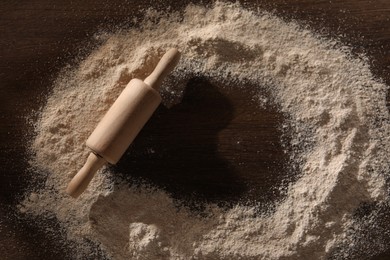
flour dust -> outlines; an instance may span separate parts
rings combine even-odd
[[[323,39],[294,23],[288,23],[268,13],[246,10],[238,4],[217,2],[210,8],[190,4],[182,13],[165,14],[150,10],[145,12],[146,17],[139,28],[98,36],[103,37],[104,43],[76,66],[63,71],[58,77],[36,124],[36,135],[31,147],[32,154],[31,163],[46,181],[43,188],[32,190],[19,205],[20,211],[32,215],[54,215],[66,232],[67,239],[77,244],[75,259],[89,253],[87,240],[100,246],[108,258],[117,259],[299,259],[351,258],[364,234],[368,234],[378,225],[375,212],[361,216],[357,213],[362,205],[387,205],[388,193],[385,176],[389,173],[390,144],[389,117],[385,99],[388,87],[373,76],[363,58],[355,57],[345,50],[335,49],[333,40]],[[300,179],[288,185],[286,198],[277,204],[274,211],[258,214],[255,206],[236,205],[228,209],[209,204],[201,215],[177,205],[166,191],[146,185],[134,186],[125,181],[116,180],[108,167],[100,171],[84,194],[75,200],[66,195],[64,191],[69,181],[82,165],[89,151],[83,144],[98,122],[131,78],[145,78],[163,53],[170,47],[177,47],[182,53],[182,59],[177,68],[162,86],[162,97],[180,96],[187,80],[193,74],[206,76],[216,81],[249,82],[251,86],[267,86],[268,97],[259,99],[259,103],[270,98],[276,103],[280,112],[288,114],[291,142],[286,146],[301,147],[291,152],[291,159],[300,166]],[[370,243],[366,238],[367,255],[385,248],[379,243]],[[307,148],[302,143],[311,143]]]

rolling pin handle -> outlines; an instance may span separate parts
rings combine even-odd
[[[145,77],[144,83],[145,83],[152,88],[158,91],[159,88],[163,80],[175,67],[178,63],[180,59],[180,53],[176,48],[172,48],[164,54],[157,65],[152,73],[146,78]]]
[[[85,164],[73,178],[69,184],[66,190],[67,193],[73,197],[76,198],[81,194],[83,193],[94,176],[97,170],[101,168],[106,162],[107,161],[103,158],[99,156],[94,153],[90,153]]]

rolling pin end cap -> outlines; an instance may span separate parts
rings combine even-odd
[[[74,198],[76,198],[82,194],[94,176],[97,170],[103,166],[106,162],[103,158],[91,152],[85,164],[73,178],[67,187],[66,192],[68,194]]]

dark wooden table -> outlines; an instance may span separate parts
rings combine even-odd
[[[67,252],[71,249],[62,246],[58,239],[61,235],[59,230],[48,235],[43,232],[39,225],[13,217],[15,205],[32,180],[28,170],[26,144],[31,138],[34,127],[25,120],[44,104],[46,95],[50,91],[52,81],[62,66],[75,62],[74,57],[83,57],[94,47],[90,40],[92,34],[100,30],[113,30],[117,26],[129,26],[133,17],[142,15],[142,9],[148,5],[162,10],[172,5],[174,9],[182,9],[189,1],[124,1],[118,0],[108,1],[70,1],[26,0],[14,1],[2,0],[0,7],[0,166],[0,259],[68,259]],[[177,113],[167,113],[163,107],[142,132],[134,147],[116,168],[137,167],[140,176],[165,189],[174,196],[189,201],[214,201],[228,204],[241,199],[266,201],[273,200],[279,196],[272,188],[288,175],[287,158],[282,151],[278,126],[284,117],[272,108],[259,112],[250,101],[250,93],[243,93],[206,78],[195,77],[187,83],[188,98],[200,97],[195,102],[196,107],[206,107],[204,111],[195,110],[194,102],[184,102],[174,108]],[[314,0],[250,0],[242,3],[249,8],[261,7],[274,12],[288,20],[293,19],[308,25],[314,30],[328,37],[334,37],[351,46],[354,53],[367,53],[374,74],[390,85],[390,0],[334,0],[330,1]],[[162,137],[156,147],[164,146],[173,153],[168,166],[155,157],[151,167],[140,151],[150,142],[147,136],[157,133],[157,126]],[[180,126],[180,117],[182,109],[193,111],[191,117],[207,127],[193,131],[191,137],[179,134],[189,130],[194,126]],[[178,145],[195,148],[188,150],[197,151],[198,158],[193,161],[193,151],[178,155],[173,152]],[[192,168],[200,162],[215,173],[203,175]],[[390,259],[390,251],[376,255],[373,259]],[[154,175],[153,167],[166,168],[166,174]],[[176,138],[172,139],[163,133],[171,129],[176,129]],[[45,225],[52,225],[55,231],[59,226],[54,219]],[[223,110],[209,109],[217,101]],[[178,157],[184,164],[178,167]],[[162,128],[163,124],[170,126],[166,129]],[[182,175],[182,171],[187,171],[188,175]],[[260,135],[266,138],[253,138]]]

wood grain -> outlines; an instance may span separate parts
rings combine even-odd
[[[55,220],[42,222],[35,221],[53,227],[53,234],[44,234],[39,225],[13,217],[14,206],[31,180],[28,171],[26,144],[31,138],[33,127],[25,118],[30,117],[34,120],[34,112],[43,105],[50,90],[52,81],[60,69],[67,64],[74,64],[94,47],[89,38],[99,30],[112,30],[118,26],[126,27],[133,26],[132,18],[142,16],[142,11],[147,5],[160,9],[181,9],[190,1],[138,1],[134,0],[122,1],[72,1],[28,0],[14,1],[0,1],[0,165],[0,251],[2,259],[69,259],[68,253],[71,249],[71,245],[64,247],[59,239],[62,235]],[[186,90],[188,99],[173,108],[174,113],[167,113],[166,108],[161,106],[127,155],[113,170],[120,172],[122,168],[132,167],[139,170],[140,176],[172,193],[174,197],[190,199],[196,194],[196,199],[229,203],[245,198],[251,201],[257,198],[267,201],[279,198],[270,187],[287,176],[288,161],[282,150],[278,128],[284,117],[274,109],[259,110],[249,101],[251,94],[236,90],[235,86],[222,86],[211,79],[195,77],[188,84]],[[363,0],[337,0],[332,1],[314,0],[250,0],[242,3],[249,8],[259,7],[273,12],[289,20],[298,20],[324,36],[337,38],[351,47],[355,53],[367,53],[373,72],[390,86],[390,2],[386,0],[367,1]],[[376,256],[371,259],[390,259],[389,251]],[[155,174],[155,166],[164,170],[161,174]],[[156,153],[146,153],[146,147],[155,149]],[[206,170],[191,170],[200,165]],[[170,127],[157,130],[157,126],[166,125]],[[148,137],[160,135],[159,141]],[[195,112],[200,103],[204,109]],[[214,108],[215,101],[219,104],[220,110]],[[166,134],[174,129],[173,135]],[[183,176],[182,171],[189,171]]]

